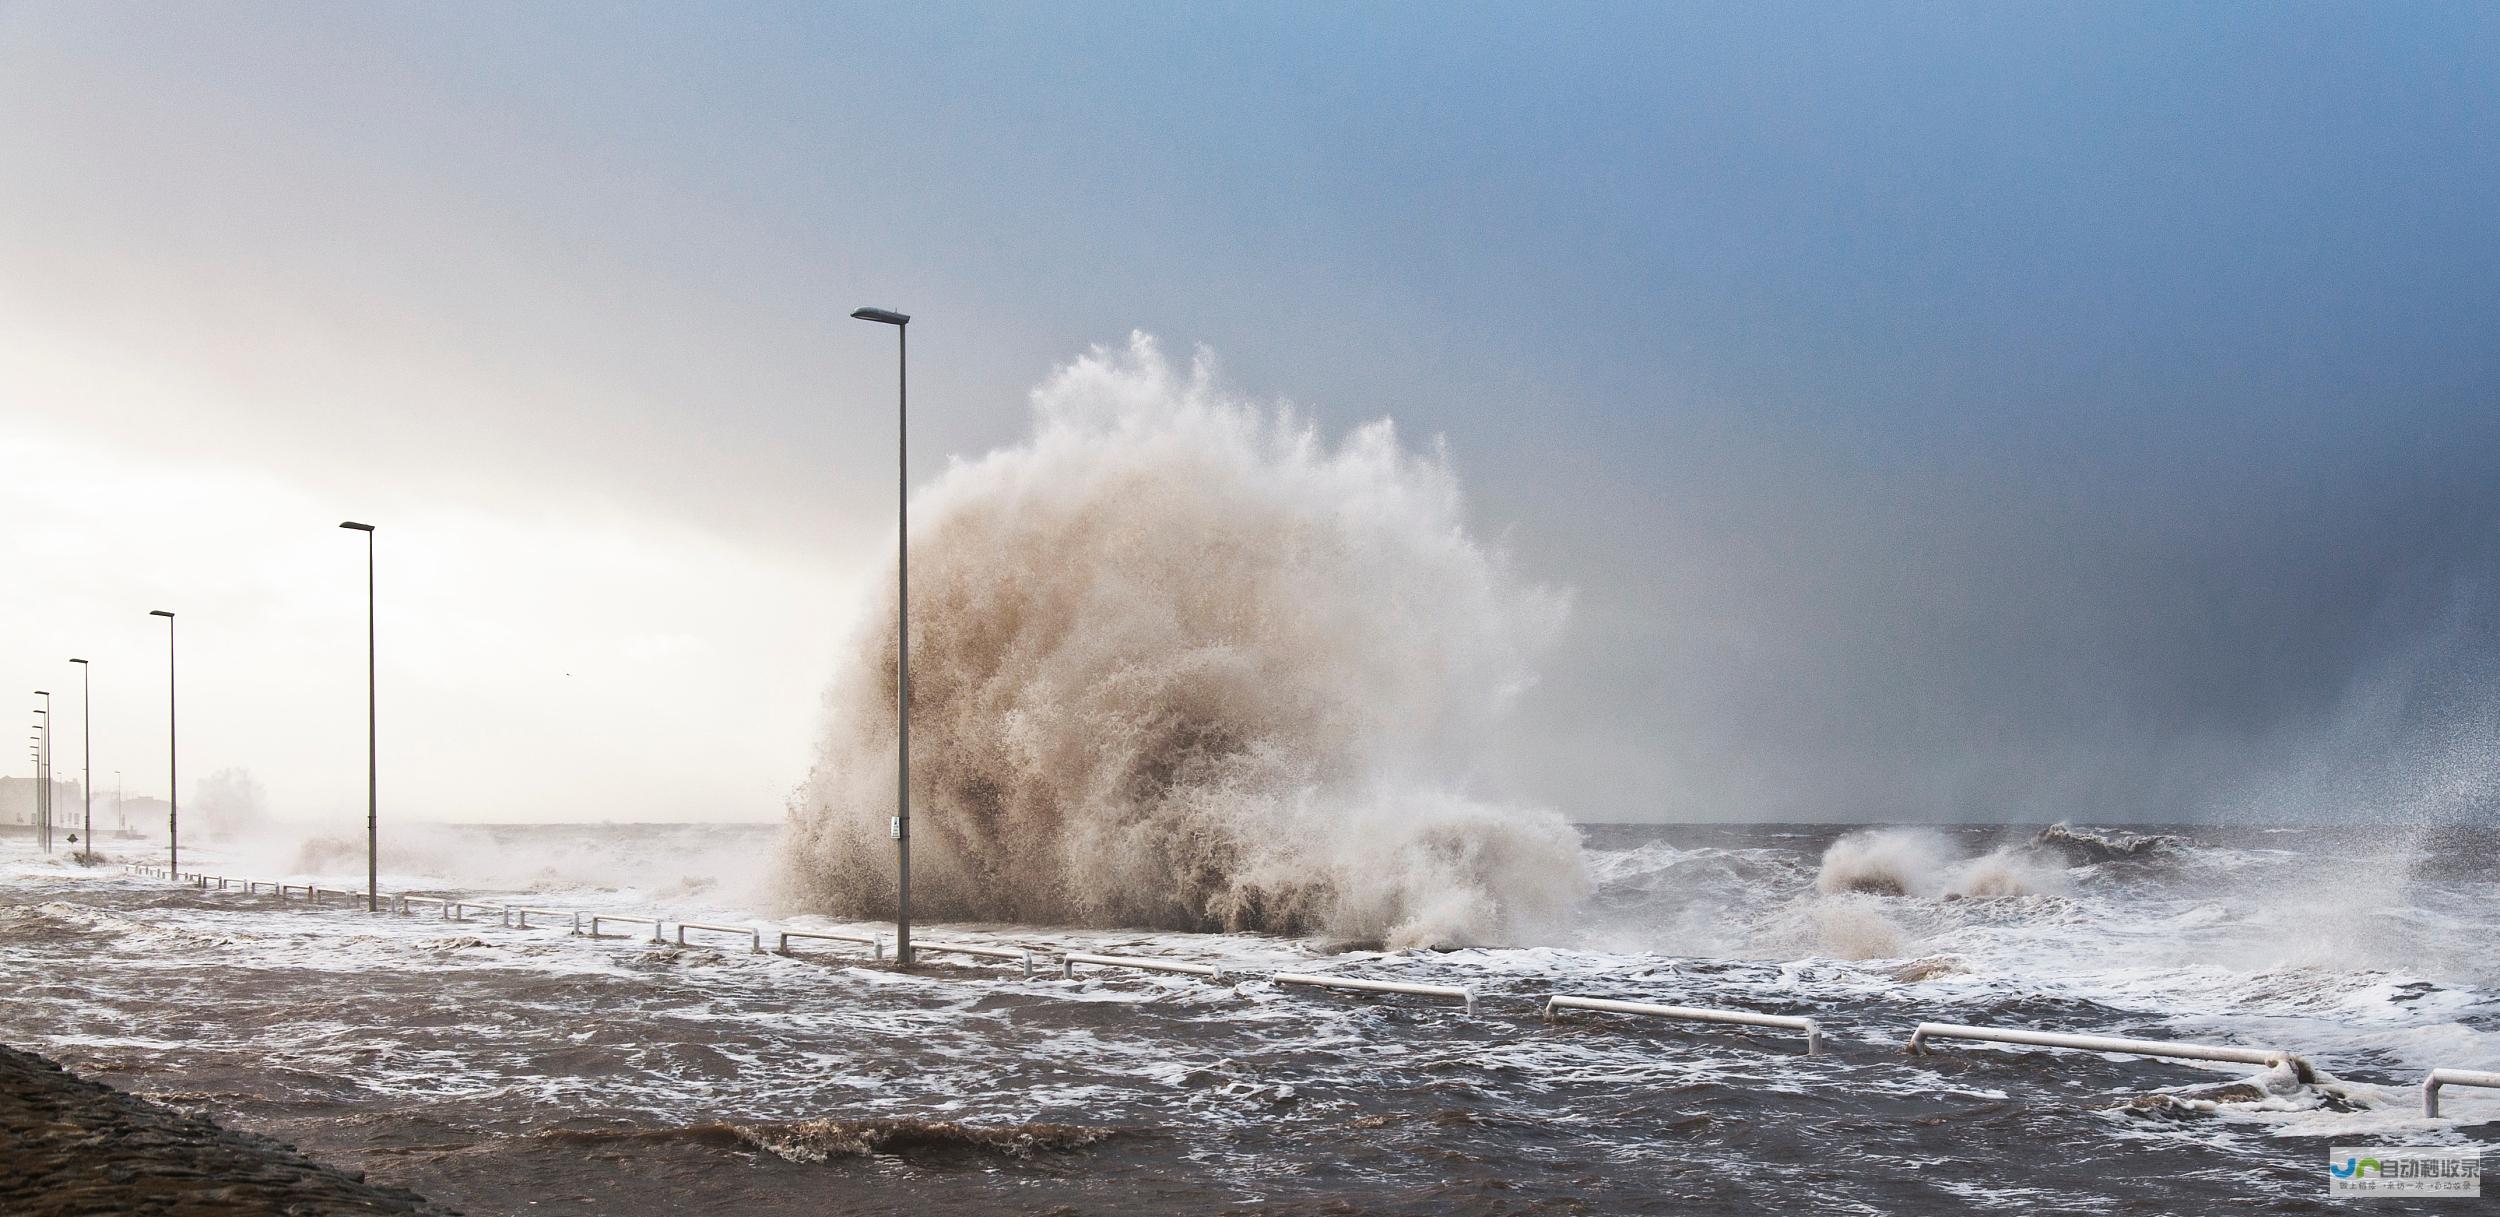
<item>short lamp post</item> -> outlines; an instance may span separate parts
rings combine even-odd
[[[73,657],[68,661],[81,667],[82,681],[82,858],[90,864],[94,861],[92,815],[93,806],[92,761],[91,666],[87,660]]]
[[[361,532],[366,536],[368,555],[368,912],[379,912],[378,897],[378,737],[376,723],[374,557],[374,525],[346,520],[339,528]]]
[[[169,869],[174,875],[179,876],[178,849],[178,729],[175,640],[175,613],[163,610],[152,610],[150,615],[166,619],[168,628],[168,792]]]

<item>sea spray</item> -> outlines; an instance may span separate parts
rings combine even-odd
[[[1405,945],[1517,942],[1565,916],[1586,890],[1577,833],[1554,812],[1484,802],[1464,784],[1565,616],[1564,595],[1523,581],[1465,528],[1456,478],[1441,455],[1409,453],[1384,419],[1329,446],[1307,422],[1226,394],[1203,355],[1182,373],[1142,334],[1123,351],[1096,350],[1062,369],[1033,394],[1034,434],[1024,443],[954,467],[913,499],[911,636],[915,909],[932,918],[1326,934]],[[791,904],[854,916],[892,909],[896,642],[889,593],[873,604],[828,697],[830,721],[817,766],[794,804],[782,878]]]

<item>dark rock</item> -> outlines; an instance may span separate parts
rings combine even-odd
[[[405,1190],[367,1183],[362,1173],[326,1167],[275,1141],[216,1125],[70,1074],[40,1056],[0,1046],[0,1212],[13,1217],[101,1217],[108,1214],[179,1213],[191,1217],[262,1217],[270,1213],[317,1217],[362,1214],[456,1217],[456,1213]]]

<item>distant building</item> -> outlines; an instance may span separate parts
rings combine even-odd
[[[108,798],[99,797],[96,809],[98,830],[103,832],[108,824],[115,830],[128,827],[142,831],[150,831],[163,826],[170,808],[165,800],[148,797],[132,797],[125,800],[120,809],[120,814],[116,815],[113,801]]]
[[[0,825],[32,826],[36,821],[37,793],[40,783],[32,778],[0,777]],[[54,784],[54,817],[56,830],[75,821],[80,812],[81,788],[76,782],[56,780]]]

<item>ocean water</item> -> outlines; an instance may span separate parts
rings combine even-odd
[[[2491,834],[2464,831],[1580,826],[1589,894],[1566,918],[1523,946],[1395,950],[1323,937],[931,923],[922,938],[1172,957],[1224,966],[1224,981],[1099,969],[1025,976],[1011,964],[935,958],[904,974],[836,942],[760,956],[725,935],[680,947],[626,925],[595,941],[565,932],[182,888],[0,840],[0,1021],[9,1039],[136,1092],[269,1134],[476,1213],[1691,1213],[2147,1213],[2323,1211],[2329,1144],[2489,1145],[2500,1141],[2500,1092],[2449,1090],[2444,1120],[2423,1120],[2416,1085],[2428,1067],[2500,1068],[2500,882]],[[661,826],[405,828],[387,838],[385,890],[468,894],[544,907],[798,928],[889,929],[776,910],[777,826]],[[1964,1044],[1903,1051],[1922,1019],[2269,1046],[2300,1053],[2319,1073]],[[355,884],[363,843],[279,837],[188,845],[184,867],[241,877]],[[1808,1015],[1822,1022],[1828,1050],[1808,1057],[1798,1034],[1587,1013],[1543,1022],[1540,1003],[1555,992]],[[1478,1004],[1279,988],[1265,978],[1284,969],[1467,986]],[[111,859],[162,858],[152,842],[106,841]],[[2429,1202],[2371,1201],[2371,1212],[2452,1211]]]

